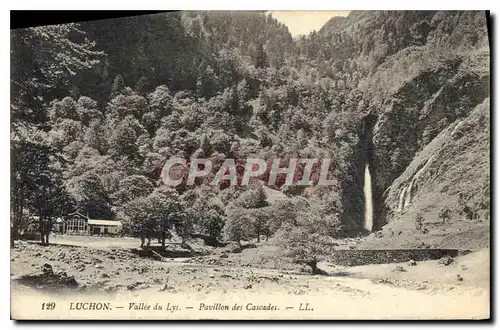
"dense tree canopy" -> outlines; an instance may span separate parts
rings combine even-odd
[[[145,238],[164,237],[169,230],[176,229],[183,238],[199,234],[214,244],[223,237],[236,240],[255,238],[276,232],[285,221],[298,211],[291,205],[269,206],[262,188],[231,187],[225,183],[203,191],[207,182],[202,180],[195,187],[183,184],[168,192],[162,190],[160,175],[162,166],[169,157],[183,157],[188,164],[195,157],[208,158],[220,166],[224,158],[239,160],[252,157],[268,160],[298,158],[332,158],[329,175],[338,183],[324,188],[291,189],[279,179],[275,187],[290,196],[316,197],[321,208],[302,213],[298,222],[287,222],[289,239],[318,236],[321,241],[360,227],[344,215],[352,211],[354,206],[343,203],[347,191],[359,185],[356,152],[359,143],[363,116],[386,97],[380,86],[390,86],[392,91],[403,85],[406,73],[416,75],[410,64],[399,64],[404,72],[396,77],[384,73],[384,63],[401,51],[416,52],[424,50],[438,54],[437,61],[452,60],[469,49],[485,43],[479,19],[471,12],[391,12],[353,13],[344,19],[333,20],[320,30],[293,39],[286,26],[263,12],[202,12],[191,11],[138,16],[109,20],[15,30],[11,32],[12,140],[12,207],[14,232],[18,232],[25,209],[49,218],[73,209],[97,218],[125,218],[128,233]],[[316,249],[299,245],[295,254],[303,259],[310,254],[316,262]],[[51,196],[51,203],[43,205],[40,195]],[[445,48],[455,50],[454,55],[443,52]],[[456,41],[466,31],[467,38]]]

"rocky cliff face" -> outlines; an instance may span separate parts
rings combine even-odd
[[[488,63],[489,57],[482,53],[472,58],[449,61],[440,65],[423,71],[407,82],[398,90],[380,104],[374,106],[374,112],[378,112],[378,120],[374,128],[373,137],[373,163],[376,192],[379,206],[383,200],[382,194],[391,186],[393,181],[403,172],[412,161],[418,152],[431,142],[438,134],[458,120],[466,118],[476,105],[481,103],[489,94],[489,80]],[[389,221],[383,209],[378,209],[377,213],[379,221],[378,225],[382,226]]]
[[[339,31],[354,49],[352,56],[365,71],[357,89],[363,96],[363,103],[357,110],[370,115],[373,131],[360,130],[360,143],[356,166],[359,171],[364,170],[364,163],[369,162],[372,173],[375,220],[374,229],[384,231],[376,235],[422,235],[429,238],[432,244],[443,247],[487,244],[485,237],[489,222],[487,214],[489,207],[489,105],[490,55],[485,12],[353,12],[339,25],[339,21],[332,22],[333,28],[324,27],[321,31]],[[427,224],[442,222],[438,212],[445,207],[450,208],[449,219],[437,226],[441,239],[436,239],[431,224],[416,230],[415,216],[422,217]],[[477,237],[466,244],[460,240],[449,242],[443,238],[449,234],[453,236],[468,227]],[[347,199],[359,200],[363,194],[363,182],[361,178],[352,189],[346,191]],[[363,216],[359,208],[346,209],[347,216],[354,219]],[[389,240],[369,240],[369,246],[390,245]],[[464,220],[467,216],[464,212],[465,203],[472,210],[474,219]],[[422,244],[409,238],[407,245]],[[365,141],[368,135],[372,141]]]
[[[414,157],[399,177],[394,180],[382,196],[383,202],[385,225],[380,233],[371,236],[365,246],[374,247],[396,247],[400,248],[429,247],[464,249],[473,249],[489,245],[490,208],[490,101],[487,97],[469,113],[468,117],[456,119],[444,129]],[[448,210],[448,217],[443,217],[443,210]]]

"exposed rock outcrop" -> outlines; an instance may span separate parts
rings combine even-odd
[[[400,233],[397,241],[398,247],[414,247],[419,244],[418,240],[428,240],[434,247],[457,248],[472,248],[489,244],[490,172],[490,105],[488,97],[482,103],[475,107],[466,119],[458,119],[447,127],[416,155],[400,176],[396,178],[383,195],[386,225],[383,230],[388,233]],[[390,242],[373,238],[368,245],[375,246],[385,246]],[[465,206],[478,215],[469,220],[463,212]],[[439,211],[444,208],[450,209],[450,219],[442,219]],[[418,215],[422,216],[424,230],[416,228],[416,219]],[[405,235],[413,239],[404,240]]]

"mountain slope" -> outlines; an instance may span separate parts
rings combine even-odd
[[[54,161],[64,182],[63,195],[70,197],[69,208],[98,217],[136,219],[134,203],[150,203],[163,188],[157,186],[161,168],[167,159],[181,156],[189,163],[192,158],[207,158],[220,165],[225,158],[240,160],[249,158],[282,159],[284,164],[292,158],[332,159],[329,173],[335,185],[287,188],[282,180],[274,187],[284,194],[308,199],[312,212],[300,216],[313,222],[326,219],[324,231],[335,237],[354,236],[364,232],[364,177],[372,178],[375,231],[398,222],[388,191],[399,199],[402,187],[395,185],[404,173],[414,176],[421,163],[419,154],[451,125],[468,119],[472,110],[489,97],[490,56],[485,12],[476,11],[369,11],[351,13],[347,18],[333,18],[319,31],[293,40],[286,26],[262,12],[177,12],[83,23],[77,26],[28,30],[13,34],[13,58],[30,58],[33,63],[18,61],[13,83],[25,97],[16,97],[12,108],[19,118],[31,118],[31,109],[37,109],[49,145],[64,162]],[[183,182],[168,198],[188,199],[183,209],[211,209],[217,220],[216,233],[221,234],[226,218],[226,207],[239,196],[224,185],[217,187],[207,185],[208,180],[199,180],[204,201],[223,199],[224,205],[202,206],[189,197],[198,188]],[[457,158],[456,167],[465,168],[479,182],[489,182],[489,174],[483,171],[479,173]],[[76,45],[83,47],[64,52],[63,60],[52,63],[36,54],[57,54]],[[20,204],[16,214],[21,220],[23,206],[39,214],[41,205]],[[55,90],[50,82],[66,71],[69,58],[72,64]],[[415,204],[415,211],[429,222],[425,205]],[[19,161],[19,178],[27,172],[27,161]],[[211,226],[207,216],[194,218],[201,226]],[[474,213],[487,208],[475,203],[466,211]],[[464,186],[461,191],[467,196],[475,196],[475,190]],[[248,228],[248,235],[257,238],[257,229]],[[401,185],[409,186],[412,179],[406,179]],[[447,223],[460,223],[454,216]],[[43,81],[45,86],[40,90],[37,81]],[[470,149],[471,156],[478,153],[478,149]],[[371,176],[363,175],[368,166]],[[25,200],[20,191],[17,200]]]
[[[413,158],[410,164],[405,170],[390,186],[384,195],[384,205],[386,209],[386,219],[388,223],[379,234],[370,236],[363,247],[394,248],[410,248],[427,246],[443,248],[472,249],[489,246],[490,205],[490,101],[487,97],[482,103],[475,107],[467,118],[457,120],[447,127]],[[450,209],[450,217],[443,222],[438,213],[444,208]],[[424,218],[419,230],[418,215]],[[467,207],[473,212],[468,215]]]
[[[405,172],[415,158],[438,134],[457,121],[466,119],[472,110],[489,96],[490,56],[485,12],[476,11],[426,11],[358,12],[354,11],[344,20],[332,20],[323,27],[319,36],[311,36],[311,40],[320,39],[325,45],[322,50],[326,58],[338,71],[332,71],[337,79],[343,79],[350,89],[349,96],[341,108],[343,112],[356,112],[360,115],[358,136],[359,142],[356,146],[352,145],[354,156],[352,160],[358,174],[344,180],[342,193],[344,202],[343,222],[361,225],[364,209],[363,190],[364,185],[363,172],[366,164],[370,164],[375,210],[375,231],[393,220],[385,207],[387,192],[397,178]],[[478,180],[489,180],[489,177],[479,176]]]

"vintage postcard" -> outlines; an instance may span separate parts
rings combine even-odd
[[[86,319],[167,320],[241,319],[252,320],[313,320],[490,319],[490,70],[489,11],[176,11],[110,18],[11,29],[11,224],[11,318],[18,320],[82,320]]]

